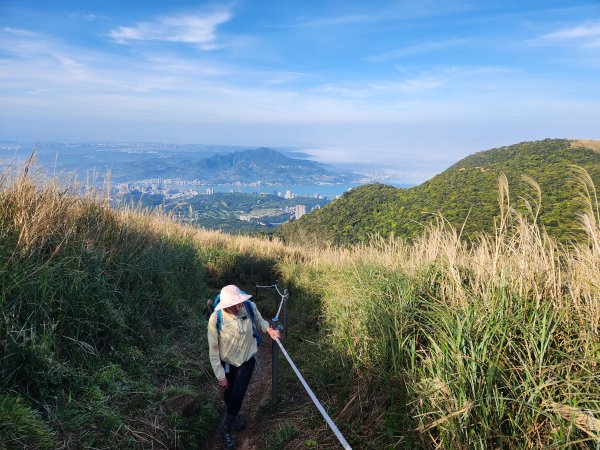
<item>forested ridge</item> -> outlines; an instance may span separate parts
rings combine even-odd
[[[600,180],[600,154],[596,141],[583,141],[563,139],[547,139],[542,141],[526,142],[480,152],[466,157],[435,177],[415,187],[403,189],[380,184],[371,184],[353,189],[331,204],[283,227],[277,233],[289,239],[302,235],[320,235],[342,244],[366,241],[374,234],[385,236],[392,234],[400,237],[413,238],[421,234],[427,224],[442,217],[463,233],[463,237],[474,238],[479,232],[492,230],[496,218],[500,212],[498,198],[498,179],[503,174],[507,176],[513,207],[524,213],[530,205],[534,217],[541,200],[538,220],[550,234],[563,242],[578,239],[581,235],[576,223],[578,214],[584,207],[580,199],[581,188],[572,166],[586,168],[596,185]],[[541,192],[537,191],[535,184],[539,185]]]

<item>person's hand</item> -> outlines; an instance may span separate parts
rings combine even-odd
[[[219,389],[224,390],[226,390],[229,386],[229,384],[227,378],[222,378],[224,379],[218,380],[218,385]]]
[[[270,336],[273,339],[278,338],[278,340],[281,336],[279,330],[269,327],[267,330],[267,332]]]

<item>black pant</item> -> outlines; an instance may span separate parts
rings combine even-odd
[[[239,368],[229,364],[229,372],[225,374],[229,384],[229,386],[224,393],[224,400],[227,407],[227,413],[234,417],[238,414],[240,409],[255,366],[255,358],[253,357],[243,363]]]

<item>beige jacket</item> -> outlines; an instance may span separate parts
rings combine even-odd
[[[218,380],[225,378],[225,371],[220,361],[239,367],[257,353],[257,347],[256,340],[253,335],[252,321],[244,306],[239,312],[238,317],[223,310],[221,331],[219,334],[216,327],[217,313],[213,312],[208,321],[208,330],[207,334],[208,340],[210,361],[215,375]],[[265,332],[269,326],[269,323],[263,319],[255,304],[250,302],[254,310],[256,323],[259,330]]]

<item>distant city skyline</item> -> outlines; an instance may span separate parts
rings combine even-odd
[[[90,1],[81,3],[64,1],[4,0],[0,5],[0,96],[3,106],[0,116],[0,139],[61,142],[138,141],[296,148],[311,155],[315,160],[344,167],[370,168],[393,176],[396,181],[412,184],[424,181],[468,154],[494,147],[550,137],[600,139],[600,4],[597,0],[497,1],[452,0],[396,1],[313,1],[147,2]]]

